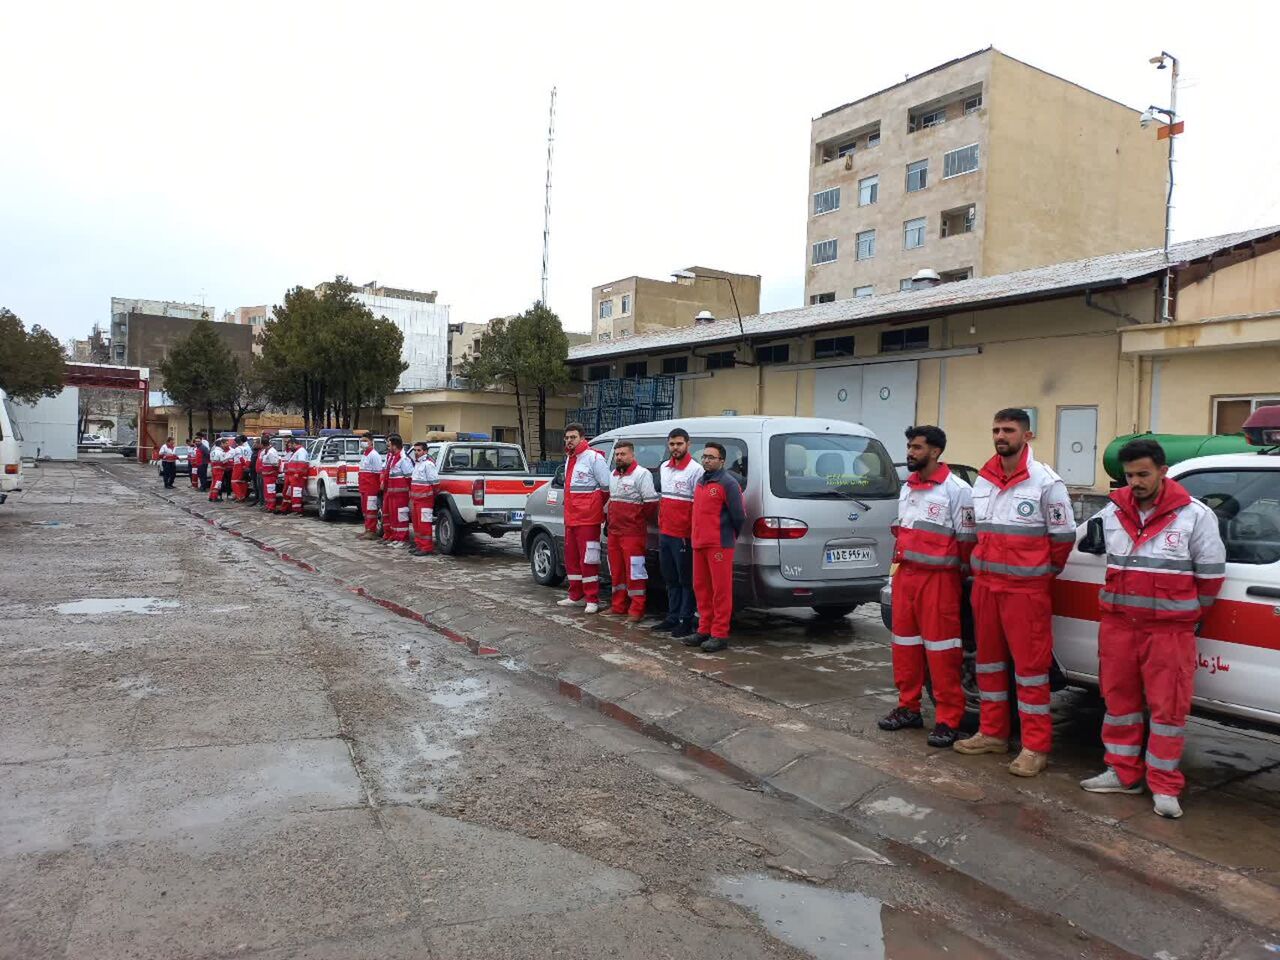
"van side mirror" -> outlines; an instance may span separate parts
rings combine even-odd
[[[1081,552],[1097,555],[1106,555],[1106,543],[1102,517],[1094,517],[1087,522],[1085,535],[1079,542],[1077,549]]]
[[[564,465],[560,465],[557,470],[552,480],[552,488],[561,489],[564,487],[565,475],[565,469]]]

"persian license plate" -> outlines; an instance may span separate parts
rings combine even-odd
[[[824,550],[824,566],[835,566],[861,564],[874,562],[874,550],[870,547],[850,547],[848,548],[836,548]]]
[[[511,511],[509,514],[509,522],[522,522],[525,515],[525,511]]]

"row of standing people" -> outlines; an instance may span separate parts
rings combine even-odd
[[[992,431],[995,455],[984,465],[972,489],[942,462],[946,434],[934,425],[907,429],[909,477],[900,494],[893,585],[892,655],[899,705],[878,723],[886,731],[922,727],[921,694],[927,672],[936,704],[936,722],[927,743],[968,755],[1008,753],[1011,728],[1010,693],[1017,704],[1023,748],[1007,769],[1013,774],[1031,778],[1045,769],[1051,747],[1050,681],[1053,659],[1051,583],[1064,567],[1075,542],[1075,515],[1064,483],[1053,470],[1033,457],[1029,419],[1024,410],[1006,409],[995,414]],[[1182,815],[1179,799],[1185,780],[1179,769],[1194,676],[1196,626],[1220,590],[1225,574],[1225,550],[1214,514],[1167,475],[1165,451],[1153,440],[1134,440],[1119,451],[1127,482],[1101,513],[1106,539],[1107,572],[1099,593],[1100,683],[1106,706],[1102,735],[1107,770],[1080,783],[1083,789],[1099,793],[1140,793],[1144,779],[1154,796],[1155,813],[1172,819]],[[965,739],[958,734],[963,714],[961,613],[965,581],[969,578],[977,645],[975,671],[980,700],[980,732]]]

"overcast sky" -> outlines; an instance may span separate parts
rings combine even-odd
[[[1147,58],[1166,48],[1184,63],[1179,105],[1188,125],[1180,149],[1175,240],[1280,222],[1280,126],[1274,121],[1280,5],[1269,3],[962,4],[744,3],[350,3],[59,3],[0,3],[0,304],[66,338],[108,321],[110,296],[201,301],[218,309],[280,301],[284,290],[344,274],[353,280],[440,291],[455,320],[482,320],[524,309],[539,294],[548,93],[558,85],[549,300],[570,329],[589,330],[591,286],[634,274],[659,277],[694,263],[762,275],[765,310],[799,305],[803,286],[810,117],[940,63],[988,45],[1138,108],[1167,102],[1169,72],[1154,70]]]

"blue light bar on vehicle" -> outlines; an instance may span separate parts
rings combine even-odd
[[[474,433],[460,432],[456,435],[459,441],[471,441],[490,440],[491,438],[489,434],[483,433]]]
[[[353,431],[343,428],[323,428],[318,431],[318,436],[323,437],[349,437],[354,436]]]

